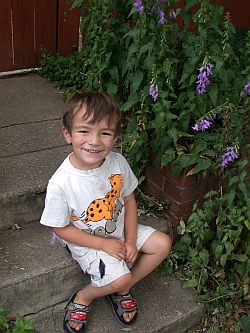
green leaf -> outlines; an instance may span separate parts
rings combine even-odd
[[[227,259],[227,255],[226,254],[222,254],[220,257],[220,263],[222,267],[224,267],[226,263]]]
[[[194,169],[193,167],[187,174],[187,176],[189,176],[197,173],[204,170],[208,169],[212,164],[212,162],[210,160],[200,159]]]
[[[243,315],[240,320],[242,327],[244,333],[249,333],[250,331],[250,316],[248,315]]]
[[[248,258],[249,257],[245,254],[234,254],[233,257],[233,259],[241,262],[247,262]]]
[[[119,75],[118,71],[117,66],[113,66],[115,67],[111,68],[109,72],[111,76],[112,81],[116,81],[114,82],[119,83]]]
[[[180,164],[182,168],[184,168],[191,165],[195,164],[197,161],[197,155],[191,154],[183,154],[180,159]]]
[[[141,100],[140,99],[137,95],[138,94],[135,94],[131,96],[128,100],[128,101],[123,104],[121,108],[123,112],[125,112],[131,109],[131,107],[132,107],[137,103]]]
[[[241,183],[238,185],[240,190],[241,190],[245,197],[246,199],[248,197],[248,193],[247,188],[245,183]]]
[[[172,148],[170,148],[166,150],[165,151],[162,156],[161,161],[161,165],[166,165],[170,163],[170,162],[174,160],[175,156],[175,150]]]
[[[200,258],[202,259],[202,263],[205,268],[208,264],[209,260],[209,252],[205,249],[203,249],[199,254]]]
[[[250,231],[250,221],[248,220],[244,220],[244,223],[248,230]]]
[[[132,93],[135,93],[138,89],[141,84],[142,81],[144,76],[143,72],[139,71],[136,71],[132,77],[131,82],[131,89]]]
[[[178,138],[178,132],[176,128],[174,127],[170,129],[167,131],[168,136],[171,138],[174,143],[174,145],[176,145]]]
[[[194,279],[191,279],[187,281],[184,282],[183,285],[184,288],[190,288],[197,287],[198,283],[198,280],[196,278],[192,278]]]
[[[208,90],[208,94],[211,99],[213,106],[217,106],[217,101],[218,89],[217,84],[213,84],[213,86],[212,84]]]
[[[115,96],[117,92],[118,86],[116,84],[112,83],[108,83],[107,86],[107,91],[108,95]]]

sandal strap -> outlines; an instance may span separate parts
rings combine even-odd
[[[126,295],[124,295],[112,294],[111,296],[113,300],[114,304],[115,302],[117,306],[117,311],[120,316],[121,316],[125,313],[130,312],[132,312],[138,309],[137,303],[135,299],[133,297],[131,293],[130,293]]]
[[[76,303],[70,302],[67,308],[67,313],[66,313],[64,321],[72,321],[77,323],[86,324],[88,316],[88,314],[90,311],[90,307],[88,306]]]

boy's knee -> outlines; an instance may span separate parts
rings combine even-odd
[[[124,275],[112,282],[112,286],[114,290],[114,292],[116,292],[129,288],[131,284],[132,280],[132,274],[130,273],[128,273]]]
[[[157,252],[161,254],[163,257],[167,257],[171,249],[172,245],[172,241],[170,237],[167,234],[160,232],[158,236],[157,243]]]

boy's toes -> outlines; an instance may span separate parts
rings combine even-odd
[[[136,311],[132,311],[134,312],[125,312],[123,315],[124,320],[129,323],[134,317],[136,313]]]
[[[77,331],[82,330],[80,329],[84,326],[82,324],[74,323],[76,322],[69,321],[68,323],[70,327],[76,330]]]
[[[83,333],[87,324],[88,317],[90,310],[90,306],[81,304],[81,300],[77,297],[77,293],[75,293],[71,298],[65,308],[65,314],[63,322],[63,326],[66,333],[71,333],[73,329],[74,331]]]

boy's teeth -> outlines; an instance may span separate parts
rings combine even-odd
[[[93,150],[87,149],[88,152],[95,153],[100,151],[98,150]]]

